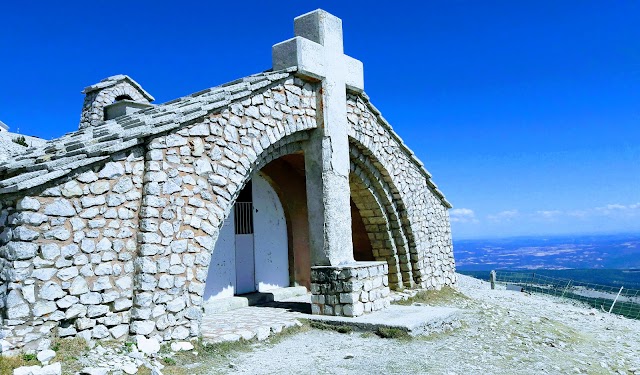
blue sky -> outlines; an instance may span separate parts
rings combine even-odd
[[[293,36],[293,17],[320,7],[343,19],[346,53],[364,62],[366,93],[426,166],[455,208],[451,212],[454,238],[498,237],[514,235],[640,231],[640,2],[634,1],[437,1],[384,3],[353,1],[343,3],[311,1],[231,2],[94,1],[90,2],[1,2],[3,21],[0,38],[0,119],[22,133],[50,139],[77,129],[83,97],[79,92],[85,87],[113,74],[128,74],[162,102],[270,68],[271,45]]]

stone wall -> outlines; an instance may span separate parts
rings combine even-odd
[[[134,261],[144,166],[142,148],[138,147],[111,157],[109,161],[40,189],[27,192],[27,196],[3,198],[0,222],[2,227],[0,256],[3,300],[3,334],[12,345],[29,349],[48,345],[48,339],[40,340],[53,334],[99,339],[120,338],[129,332],[129,310],[132,305]]]
[[[308,137],[304,130],[315,128],[316,86],[291,77],[240,102],[232,104],[221,112],[207,116],[202,120],[171,133],[157,137],[150,141],[146,158],[146,172],[141,213],[142,223],[139,238],[139,256],[136,268],[134,307],[132,311],[132,333],[154,336],[161,340],[180,339],[199,335],[204,290],[212,251],[220,228],[241,189],[253,171],[270,161],[269,154],[278,148],[287,151],[287,145]]]
[[[389,270],[386,262],[356,262],[356,263],[337,266],[320,266],[312,267],[311,276],[311,292],[312,314],[355,317],[385,308],[390,305],[390,292],[387,275]]]
[[[29,349],[47,345],[47,337],[54,335],[104,339],[120,339],[130,334],[153,336],[161,340],[182,339],[199,335],[204,290],[210,259],[221,225],[250,174],[280,156],[303,151],[311,129],[315,129],[319,86],[288,75],[281,79],[262,83],[250,94],[230,90],[227,104],[212,112],[192,112],[195,105],[185,98],[168,105],[185,109],[181,125],[165,124],[162,132],[140,140],[126,138],[134,147],[110,156],[87,155],[101,160],[80,170],[67,169],[40,187],[34,181],[26,191],[4,193],[0,201],[0,307],[4,318],[2,335],[14,346]],[[335,314],[356,315],[386,306],[389,287],[439,287],[455,283],[447,204],[420,164],[363,96],[350,96],[348,102],[352,184],[351,193],[361,215],[377,259],[385,263],[367,270],[373,288],[364,283],[348,293],[358,293],[358,299],[340,295],[339,288],[330,289],[324,300],[314,297],[317,307]],[[68,141],[63,145],[71,158],[80,141]],[[366,277],[355,271],[348,277],[357,281]],[[123,126],[132,127],[142,120],[130,120]],[[52,161],[49,176],[55,173]],[[112,141],[114,136],[101,134]],[[161,105],[155,110],[163,114]]]
[[[360,151],[362,163],[376,165],[373,169],[382,174],[378,180],[385,187],[381,187],[380,193],[392,197],[392,202],[400,217],[403,234],[409,247],[410,262],[400,262],[404,267],[404,273],[410,272],[416,285],[425,288],[439,288],[445,285],[452,285],[456,282],[455,267],[448,210],[450,206],[436,186],[431,182],[429,174],[397,135],[392,131],[390,126],[365,96],[348,95],[348,120],[350,124],[349,134],[354,145]]]

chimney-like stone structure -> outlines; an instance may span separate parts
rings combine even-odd
[[[87,87],[81,92],[85,95],[79,129],[84,129],[88,127],[93,126],[103,121],[123,115],[132,113],[152,106],[150,103],[155,99],[147,92],[135,81],[126,75],[116,75],[104,79],[98,83]]]

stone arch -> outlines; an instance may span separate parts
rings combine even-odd
[[[307,138],[306,133],[296,135],[296,137],[286,138],[278,142],[268,149],[264,151],[263,156],[260,156],[258,160],[250,169],[247,173],[243,181],[239,186],[238,191],[241,191],[249,181],[254,179],[256,174],[260,174],[262,179],[266,181],[276,194],[282,206],[287,232],[287,255],[289,266],[289,286],[297,281],[295,269],[294,248],[294,236],[299,236],[299,231],[294,231],[292,224],[299,224],[297,223],[292,223],[292,213],[287,203],[287,196],[282,190],[282,186],[277,182],[283,182],[279,180],[274,180],[270,174],[264,170],[265,167],[284,157],[299,154],[303,152],[305,142]],[[238,197],[234,195],[222,221],[222,225],[231,213]],[[206,268],[210,276],[210,263]],[[205,280],[205,288],[209,280]],[[308,287],[308,283],[300,283]],[[306,210],[304,219],[306,221]],[[219,230],[223,229],[221,224]],[[304,196],[306,200],[306,194]]]
[[[431,181],[431,177],[422,164],[393,131],[381,114],[369,101],[368,96],[348,94],[347,107],[350,139],[362,152],[364,160],[368,160],[381,175],[379,180],[389,187],[398,213],[409,249],[412,278],[419,287],[436,288],[456,283],[449,220],[447,210],[451,207],[435,184]]]
[[[389,281],[397,286],[413,287],[417,275],[413,272],[415,267],[414,262],[416,258],[415,247],[412,243],[413,239],[407,227],[408,223],[402,213],[406,211],[404,203],[399,197],[397,190],[385,171],[378,162],[371,161],[370,156],[366,156],[357,141],[351,140],[350,150],[352,173],[360,178],[361,186],[357,194],[351,195],[367,200],[360,203],[364,207],[379,207],[377,212],[373,212],[374,217],[372,225],[368,228],[373,236],[377,237],[375,242],[377,248],[389,265]]]
[[[363,175],[363,171],[352,163],[352,172],[350,175],[350,182],[351,198],[355,205],[359,211],[361,217],[371,244],[373,255],[376,261],[386,261],[389,266],[389,280],[392,287],[401,287],[399,265],[395,244],[393,240],[389,221],[381,203],[380,198],[370,184],[367,177]]]
[[[220,112],[208,115],[193,124],[154,138],[149,142],[145,166],[145,183],[140,217],[146,228],[139,238],[134,287],[136,292],[133,300],[131,333],[157,337],[162,340],[181,339],[199,335],[204,291],[211,255],[222,223],[229,213],[240,191],[255,171],[259,170],[269,162],[282,156],[300,151],[310,129],[315,129],[315,86],[291,78],[276,83],[240,103],[233,103]]]
[[[300,150],[276,158],[260,169],[264,179],[268,181],[276,192],[284,209],[287,228],[290,271],[290,285],[300,285],[310,289],[311,281],[310,271],[311,267],[311,255],[309,245],[309,229],[305,169],[303,148],[305,142],[299,142]]]

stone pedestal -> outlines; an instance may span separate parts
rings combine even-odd
[[[390,290],[388,284],[388,266],[386,262],[355,262],[337,266],[316,266],[311,268],[311,291],[312,313],[318,315],[348,316],[353,317],[361,315],[386,308],[390,303]]]

